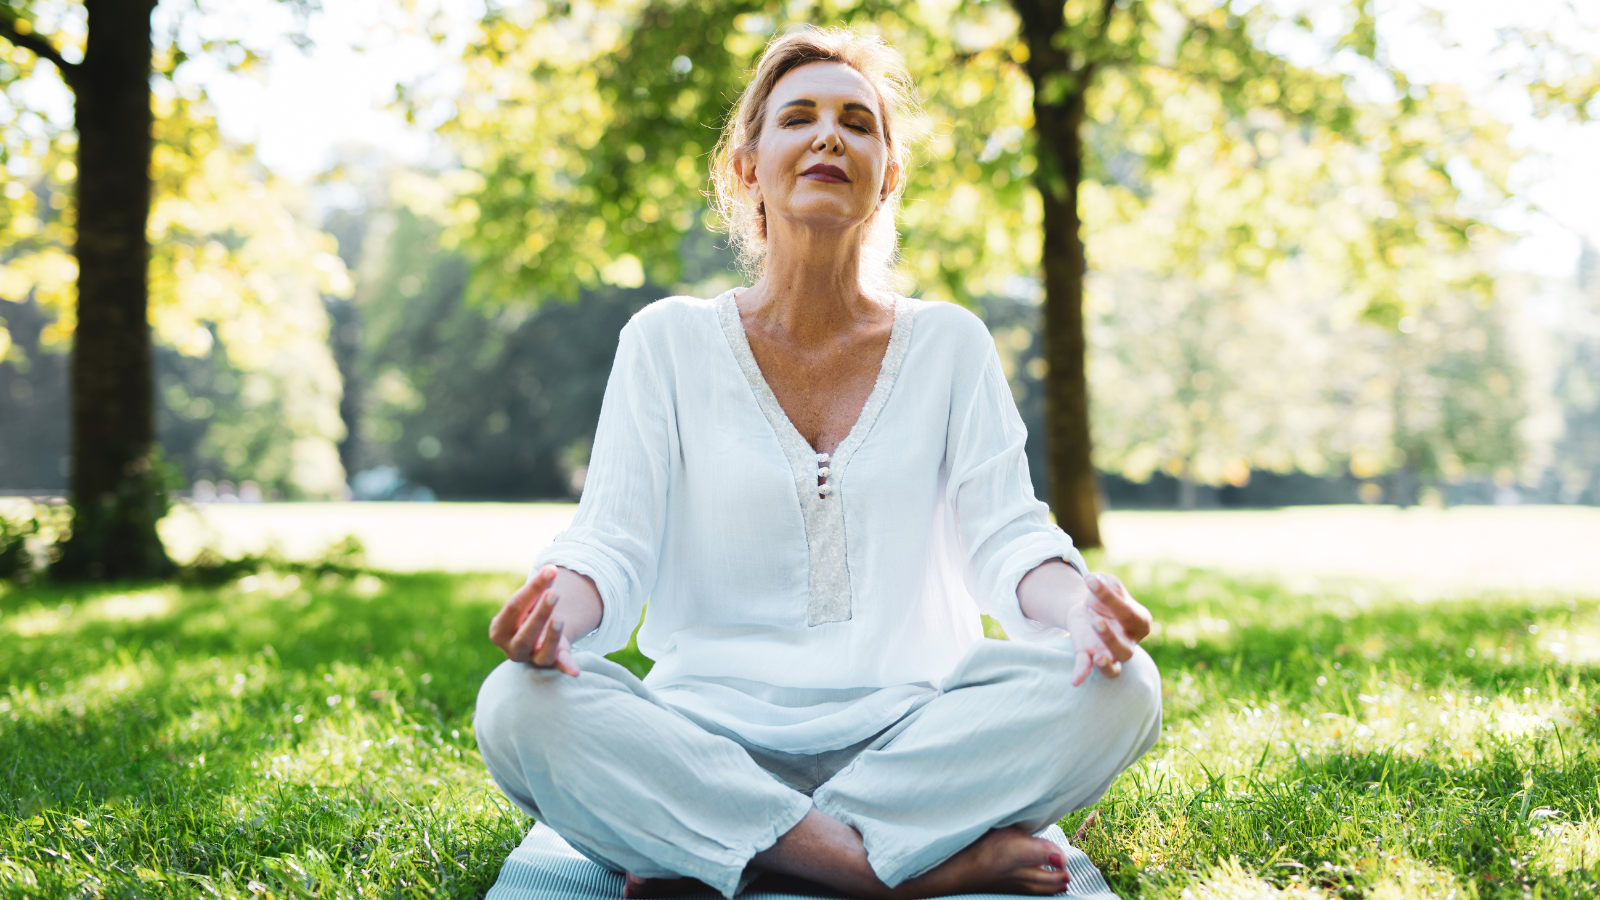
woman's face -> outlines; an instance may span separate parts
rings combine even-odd
[[[852,67],[837,62],[816,62],[793,69],[778,80],[768,100],[767,111],[754,159],[740,160],[740,174],[756,203],[764,203],[770,234],[774,219],[784,219],[816,228],[832,229],[847,228],[865,222],[896,185],[898,174],[885,141],[877,97],[869,82]]]

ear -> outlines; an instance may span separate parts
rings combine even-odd
[[[901,175],[901,168],[898,160],[891,157],[886,168],[880,192],[880,203],[884,202],[888,196],[892,195],[899,186]]]
[[[740,151],[735,153],[733,163],[735,173],[754,203],[760,204],[763,200],[760,186],[756,173],[756,160],[754,154]]]

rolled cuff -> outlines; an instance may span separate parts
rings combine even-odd
[[[1017,589],[1022,579],[1037,566],[1052,559],[1061,559],[1078,571],[1080,575],[1087,577],[1089,570],[1085,561],[1066,533],[1057,529],[1052,533],[1035,535],[1011,553],[997,580],[991,602],[992,614],[1012,640],[1030,643],[1051,640],[1067,634],[1064,629],[1039,623],[1025,616],[1021,609]]]
[[[558,539],[549,545],[537,555],[530,571],[530,577],[545,565],[555,565],[582,574],[593,581],[600,596],[602,611],[601,620],[591,632],[570,643],[574,652],[586,651],[604,655],[625,647],[636,623],[627,621],[627,579],[612,560],[585,543]]]

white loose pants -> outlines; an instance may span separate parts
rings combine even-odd
[[[578,678],[508,660],[491,673],[480,690],[475,715],[476,740],[492,777],[511,800],[598,864],[646,877],[697,877],[730,899],[754,877],[745,870],[753,856],[771,846],[815,807],[860,831],[874,873],[891,887],[929,870],[995,828],[1015,825],[1036,832],[1102,797],[1114,778],[1156,743],[1161,723],[1161,678],[1151,658],[1139,649],[1116,679],[1095,672],[1079,687],[1069,684],[1074,658],[1069,638],[1033,644],[984,639],[968,652],[937,691],[880,734],[849,748],[812,755],[787,754],[756,746],[668,705],[625,668],[595,654],[577,653]]]

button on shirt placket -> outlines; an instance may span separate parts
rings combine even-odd
[[[817,453],[816,457],[818,469],[817,473],[819,481],[818,493],[820,498],[826,499],[832,491],[832,486],[828,481],[831,471],[829,466],[830,458],[829,453]]]

